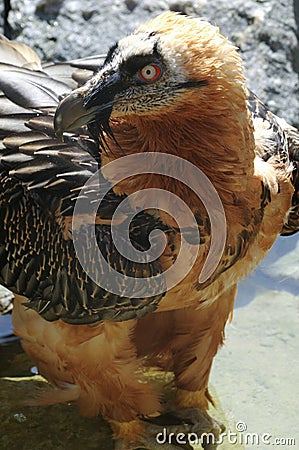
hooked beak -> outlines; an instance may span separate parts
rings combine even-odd
[[[95,122],[99,127],[108,123],[113,107],[115,95],[123,89],[124,85],[121,81],[118,73],[114,73],[108,76],[97,74],[84,86],[77,89],[63,99],[57,108],[54,119],[54,126],[57,137],[61,140],[64,132],[73,132],[77,130],[81,127]]]

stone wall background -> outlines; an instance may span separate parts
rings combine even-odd
[[[93,54],[105,53],[115,41],[132,31],[138,24],[163,11],[169,9],[207,18],[211,22],[219,26],[223,34],[230,38],[240,49],[247,70],[248,86],[276,113],[295,125],[299,126],[299,47],[298,43],[299,31],[299,0],[158,0],[6,0],[2,2],[2,28],[9,37],[26,43],[35,49],[43,60],[61,60],[72,59]]]

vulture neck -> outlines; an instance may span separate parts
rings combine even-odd
[[[118,143],[118,148],[111,139],[110,150],[102,154],[103,165],[115,159],[125,155],[143,152],[160,152],[172,154],[188,160],[205,173],[219,193],[223,192],[224,196],[229,193],[246,191],[248,176],[252,176],[254,172],[254,142],[253,129],[250,115],[243,103],[243,109],[238,111],[232,110],[231,106],[221,114],[200,115],[196,109],[193,115],[189,107],[185,114],[174,114],[155,116],[130,116],[130,118],[111,120],[111,127]],[[134,191],[149,187],[169,188],[169,181],[163,183],[163,177],[159,177],[161,181],[153,181],[153,175],[143,176],[134,177],[134,182],[124,184],[124,188],[119,191],[128,194]],[[183,196],[188,196],[191,194],[183,193],[181,185],[174,180],[172,191]]]

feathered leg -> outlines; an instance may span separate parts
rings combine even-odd
[[[171,345],[173,357],[173,368],[177,389],[177,403],[182,407],[191,407],[198,406],[206,409],[211,398],[208,392],[208,381],[213,359],[219,347],[223,342],[225,325],[233,308],[233,305],[236,292],[236,287],[227,291],[212,304],[197,310],[191,310],[175,311],[174,316],[174,323],[175,335]]]
[[[208,390],[208,381],[213,359],[219,347],[223,341],[225,325],[233,309],[236,288],[235,286],[226,292],[213,303],[200,309],[186,309],[164,312],[148,316],[138,321],[135,333],[135,341],[139,357],[147,356],[147,361],[159,365],[165,369],[173,371],[175,378],[176,389],[175,408],[171,409],[172,419],[165,417],[168,422],[166,428],[169,436],[174,433],[172,440],[181,433],[194,433],[199,437],[204,433],[212,433],[217,436],[223,429],[220,424],[209,416],[207,412],[209,402],[213,402]],[[206,450],[218,447],[207,442],[202,444]],[[157,419],[150,419],[152,423],[152,434],[156,428]],[[163,415],[158,420],[163,424]]]
[[[219,347],[223,342],[225,325],[232,311],[236,292],[236,285],[228,290],[212,304],[197,310],[174,311],[174,322],[175,336],[171,344],[173,359],[173,371],[175,375],[175,382],[177,387],[176,396],[176,413],[183,421],[190,420],[194,425],[193,429],[199,437],[202,433],[212,433],[216,435],[223,429],[217,422],[208,416],[207,411],[210,402],[214,403],[208,389],[208,381],[213,359]],[[204,448],[217,448],[209,445]]]

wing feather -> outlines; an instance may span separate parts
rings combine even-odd
[[[20,68],[6,64],[0,64],[0,83],[1,89],[7,98],[17,105],[27,109],[37,108],[38,109],[46,107],[56,107],[61,97],[62,96],[70,91],[70,87],[66,84],[54,79],[42,72],[34,72],[29,69]]]
[[[253,122],[255,126],[255,134],[257,145],[257,153],[264,161],[268,161],[275,165],[279,165],[283,163],[290,175],[292,183],[294,187],[294,193],[292,198],[292,202],[281,233],[283,235],[291,235],[299,231],[299,131],[295,128],[289,125],[282,119],[276,116],[251,92],[249,98],[249,108],[253,118]],[[261,121],[264,129],[264,134],[260,137],[256,131]],[[258,144],[261,138],[261,146]]]
[[[9,40],[1,34],[0,37],[0,62],[6,62],[8,61],[15,66],[26,67],[35,70],[41,70],[41,62],[38,56],[31,48],[24,44],[19,42]]]

